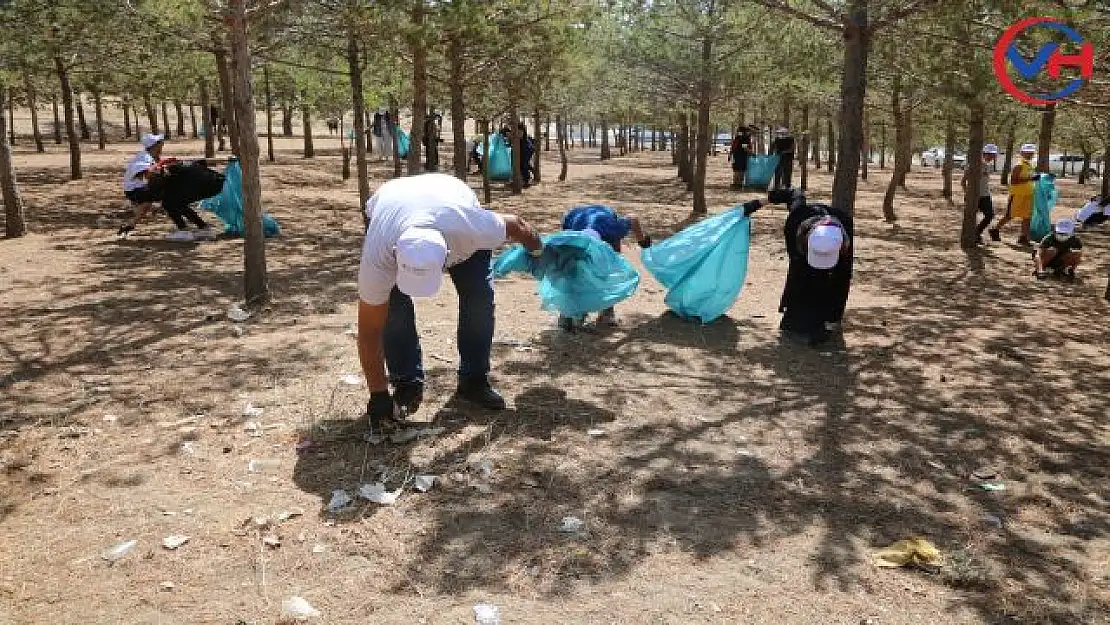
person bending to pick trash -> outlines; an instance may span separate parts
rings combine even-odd
[[[1037,177],[1031,161],[1037,150],[1035,144],[1023,144],[1020,149],[1020,162],[1014,166],[1011,172],[1009,182],[1010,195],[1006,214],[989,232],[992,240],[997,241],[1001,240],[1000,230],[1013,219],[1018,219],[1021,223],[1021,235],[1017,241],[1017,245],[1029,245],[1029,231],[1033,208],[1034,181]]]
[[[1034,275],[1039,278],[1045,278],[1049,269],[1056,276],[1061,276],[1071,280],[1075,278],[1075,273],[1082,256],[1082,243],[1080,239],[1075,233],[1076,223],[1071,219],[1060,219],[1054,226],[1054,231],[1045,236],[1038,244],[1038,249],[1034,254],[1035,269]]]
[[[1110,196],[1102,198],[1096,195],[1091,197],[1085,205],[1077,212],[1076,219],[1077,223],[1082,225],[1083,228],[1088,228],[1102,224],[1110,220]]]
[[[149,184],[150,178],[158,171],[159,163],[164,145],[164,134],[145,134],[141,139],[142,149],[128,161],[122,181],[124,195],[133,205],[134,214],[130,220],[121,226],[117,232],[118,237],[125,238],[134,230],[137,223],[153,212],[153,203],[161,199]]]
[[[562,230],[579,231],[592,230],[617,253],[621,253],[621,241],[632,234],[641,248],[649,248],[652,243],[651,237],[645,234],[640,221],[635,215],[630,214],[622,216],[609,206],[603,205],[583,205],[571,209],[564,214],[562,222]],[[561,329],[572,331],[584,324],[585,318],[575,319],[561,315],[557,323]],[[608,308],[600,313],[597,321],[598,325],[611,326],[616,324],[615,312],[613,308]]]
[[[508,239],[519,242],[534,255],[539,255],[543,245],[533,228],[517,215],[495,213],[482,208],[473,191],[464,182],[446,174],[427,174],[386,181],[367,202],[368,227],[363,246],[359,272],[358,343],[359,357],[370,392],[367,415],[373,431],[390,419],[417,411],[423,398],[424,372],[412,298],[433,297],[439,290],[445,270],[450,275],[459,296],[459,310],[457,339],[460,358],[458,395],[485,408],[496,410],[505,409],[505,400],[491,385],[488,377],[494,328],[494,293],[490,271],[492,251]]]

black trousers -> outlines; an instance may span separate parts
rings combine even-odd
[[[994,217],[994,213],[992,200],[991,196],[979,197],[978,206],[978,210],[984,215],[977,226],[977,235],[981,235],[992,222]]]
[[[208,224],[199,216],[190,204],[182,204],[174,202],[163,201],[163,208],[179,230],[184,230],[188,228],[186,219],[194,224],[199,229],[207,228]]]
[[[794,153],[779,153],[780,158],[774,175],[773,188],[787,188],[792,187],[792,173]]]

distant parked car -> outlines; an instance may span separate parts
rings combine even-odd
[[[921,153],[921,165],[924,167],[930,167],[939,168],[943,166],[945,155],[945,151],[943,147],[934,147]],[[953,154],[953,164],[955,168],[962,169],[966,166],[966,155],[958,152]]]

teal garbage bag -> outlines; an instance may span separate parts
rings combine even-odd
[[[1051,174],[1041,174],[1039,178],[1034,184],[1033,205],[1033,211],[1030,223],[1030,238],[1034,241],[1040,241],[1052,231],[1051,213],[1055,206],[1058,196],[1054,178]]]
[[[496,181],[507,181],[511,179],[512,175],[512,156],[511,147],[506,139],[500,134],[495,134],[490,137],[490,153],[487,159],[488,163],[489,179]]]
[[[606,243],[588,233],[573,231],[562,231],[543,237],[544,249],[540,258],[533,258],[520,244],[497,256],[492,266],[492,276],[500,278],[514,272],[528,273],[539,281],[538,289],[542,310],[555,311],[567,317],[578,317],[607,309],[630,297],[638,287],[640,276],[627,260]]]
[[[770,155],[749,155],[746,176],[746,182],[747,186],[759,189],[766,189],[769,185],[779,162],[779,154],[774,154]]]
[[[642,261],[650,273],[668,289],[665,302],[669,309],[681,317],[709,323],[723,314],[738,297],[746,279],[750,239],[750,218],[745,216],[743,206],[739,206],[691,226],[641,252]]]
[[[238,159],[231,159],[224,173],[225,178],[224,184],[220,194],[202,201],[199,207],[213,213],[223,221],[226,235],[241,237],[244,233],[242,193],[242,173]],[[265,237],[272,237],[280,234],[280,225],[271,215],[263,214],[263,229]]]
[[[394,129],[397,137],[397,151],[399,158],[407,158],[410,148],[410,140],[409,136],[399,125],[395,125]]]

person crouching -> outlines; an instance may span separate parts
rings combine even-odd
[[[1052,232],[1047,235],[1039,242],[1037,250],[1034,254],[1035,269],[1034,275],[1039,278],[1045,278],[1050,270],[1055,276],[1073,280],[1076,275],[1076,270],[1082,258],[1082,240],[1075,234],[1076,224],[1073,219],[1062,219],[1057,221]]]

